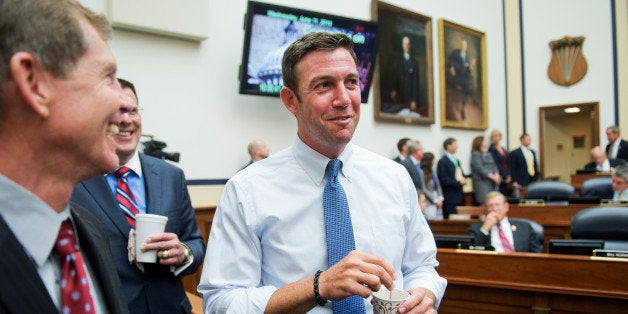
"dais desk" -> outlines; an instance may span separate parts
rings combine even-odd
[[[539,253],[517,253],[501,254],[479,252],[463,253],[454,249],[438,249],[437,258],[440,264],[437,268],[438,273],[449,281],[438,313],[625,313],[628,309],[628,260],[595,260],[590,257]]]

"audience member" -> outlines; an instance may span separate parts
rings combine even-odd
[[[509,159],[509,167],[511,175],[513,188],[518,191],[520,187],[524,187],[533,182],[537,181],[539,177],[539,170],[535,152],[529,147],[531,143],[531,136],[525,133],[520,136],[521,147],[510,152]]]
[[[2,0],[0,4],[0,138],[3,147],[0,151],[0,240],[4,254],[0,269],[0,313],[128,313],[105,235],[98,221],[85,210],[69,202],[73,187],[82,180],[115,169],[118,160],[111,134],[116,132],[119,119],[118,108],[129,100],[123,93],[116,79],[116,60],[107,42],[112,32],[105,16],[95,14],[75,1],[67,0]]]
[[[478,136],[473,139],[472,144],[471,160],[470,165],[472,176],[472,184],[474,193],[474,197],[476,205],[483,204],[486,194],[497,189],[501,181],[501,177],[491,154],[488,153],[488,144],[484,137],[485,136]]]
[[[457,141],[453,138],[447,138],[443,144],[445,155],[437,162],[437,175],[440,182],[444,197],[443,208],[443,215],[446,220],[450,214],[457,214],[456,206],[463,205],[465,204],[465,196],[463,191],[463,187],[466,183],[466,178],[459,161],[455,156],[457,149]]]
[[[248,144],[247,149],[250,156],[250,162],[241,169],[243,169],[256,162],[263,159],[267,158],[269,155],[269,150],[266,144],[263,140],[259,139],[254,139]]]
[[[435,158],[433,153],[425,152],[420,162],[421,170],[423,171],[424,179],[424,188],[423,190],[426,195],[430,195],[430,199],[426,199],[426,207],[424,211],[425,214],[428,219],[443,219],[443,201],[444,199],[440,183],[437,177],[434,173]]]
[[[509,221],[507,215],[509,210],[509,206],[504,195],[498,192],[494,191],[486,195],[485,204],[487,213],[483,222],[474,223],[468,228],[469,235],[475,238],[475,245],[490,245],[494,247],[497,252],[542,252],[543,242],[529,223],[517,221]]]
[[[501,180],[499,187],[500,192],[505,195],[511,195],[512,191],[511,186],[511,178],[510,171],[508,165],[508,152],[500,143],[502,139],[502,135],[501,131],[497,130],[493,130],[490,135],[491,137],[491,144],[489,148],[489,152],[493,158],[500,174]]]
[[[622,165],[617,167],[614,171],[612,175],[612,188],[614,192],[613,200],[624,201],[628,201],[628,165]]]
[[[613,125],[608,127],[606,131],[607,138],[609,143],[607,145],[605,150],[608,158],[615,159],[621,159],[628,162],[628,141],[623,140],[620,136],[620,130],[618,126]]]
[[[191,313],[191,305],[187,297],[181,281],[183,275],[192,274],[200,267],[205,249],[205,245],[196,223],[194,209],[192,208],[183,171],[166,161],[139,153],[137,149],[140,140],[142,128],[142,118],[134,85],[126,80],[118,79],[124,91],[132,100],[120,108],[121,120],[119,126],[119,132],[114,139],[120,166],[114,171],[105,176],[100,175],[77,185],[72,196],[72,201],[88,210],[97,217],[101,225],[106,229],[118,274],[123,284],[123,291],[130,313]],[[157,250],[158,263],[132,263],[136,245],[134,240],[135,218],[136,213],[150,213],[169,217],[165,232],[149,237],[146,243],[136,243],[142,246],[143,251]]]
[[[416,189],[421,191],[424,187],[424,176],[423,172],[420,167],[420,161],[423,156],[423,148],[420,142],[416,140],[411,140],[407,142],[408,157],[400,163],[405,167],[409,174]],[[431,196],[426,195],[427,199]]]
[[[447,282],[436,273],[436,249],[432,234],[420,210],[416,190],[400,165],[355,145],[350,142],[360,116],[360,97],[359,80],[351,41],[345,35],[314,32],[305,35],[290,45],[285,52],[282,63],[284,84],[280,94],[284,106],[296,117],[298,129],[294,145],[271,156],[257,167],[251,167],[239,172],[228,181],[218,206],[212,227],[199,290],[202,295],[205,313],[223,313],[278,312],[303,313],[320,306],[316,312],[332,313],[332,308],[343,313],[371,313],[372,307],[366,298],[382,286],[408,289],[411,295],[399,308],[399,313],[416,312],[436,313],[434,307],[442,297]]]
[[[403,137],[399,140],[397,144],[398,152],[399,150],[399,154],[397,157],[393,158],[393,160],[399,163],[406,159],[407,155],[408,157],[407,142],[411,139]]]
[[[610,172],[616,167],[625,163],[623,159],[608,159],[605,151],[599,146],[595,146],[591,151],[591,162],[586,164],[583,168],[589,170],[594,170],[602,172]]]

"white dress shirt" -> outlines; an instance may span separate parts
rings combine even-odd
[[[313,150],[297,138],[294,145],[250,166],[239,172],[228,182],[222,195],[214,218],[202,275],[198,290],[202,294],[205,313],[262,313],[272,295],[278,288],[313,275],[316,271],[328,269],[322,198],[326,182],[325,169],[329,159]],[[440,302],[446,286],[446,280],[436,273],[436,249],[432,234],[418,206],[416,191],[405,168],[395,162],[349,143],[339,158],[343,163],[343,169],[338,177],[347,195],[354,232],[356,249],[381,256],[394,268],[396,276],[395,287],[406,289],[423,287],[433,292]],[[313,308],[312,313],[331,313],[331,301],[326,306]],[[365,299],[366,311],[370,312],[372,308],[369,300]]]
[[[496,252],[505,252],[499,235],[499,231],[497,225],[491,227],[490,235],[491,237],[491,245],[494,247]],[[512,227],[507,217],[506,217],[500,221],[499,224],[507,239],[513,249],[515,248],[514,244],[514,240],[512,231]]]

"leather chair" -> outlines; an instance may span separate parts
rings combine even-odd
[[[589,208],[576,213],[571,220],[571,235],[572,239],[593,239],[604,240],[604,249],[628,251],[628,207],[618,206],[599,206]]]
[[[614,192],[611,185],[612,181],[612,177],[601,177],[599,178],[592,178],[585,181],[581,183],[579,195],[584,196],[597,196],[603,199],[613,199]]]
[[[571,196],[572,198],[575,194],[575,188],[569,184],[563,182],[555,181],[538,181],[532,183],[525,187],[524,196],[525,199],[542,199],[547,202],[558,201],[568,201]]]

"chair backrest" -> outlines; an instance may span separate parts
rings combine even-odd
[[[628,241],[628,207],[618,206],[596,206],[581,211],[572,216],[571,223],[571,237],[574,239],[592,239],[615,240],[624,240]]]
[[[539,182],[534,182],[525,187],[524,198],[531,199],[542,199],[546,201],[568,201],[569,197],[574,196],[575,192],[574,187],[569,184],[563,182],[555,181],[537,181]]]
[[[612,199],[614,192],[611,185],[612,183],[612,177],[601,177],[599,178],[593,178],[586,180],[581,184],[580,189],[580,196],[598,196],[603,199]]]
[[[529,224],[534,232],[535,232],[540,240],[541,244],[543,244],[544,240],[544,227],[540,224],[532,220],[527,219],[523,218],[518,218],[508,217],[508,219],[511,223],[514,222],[524,222]]]

